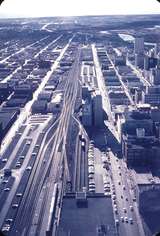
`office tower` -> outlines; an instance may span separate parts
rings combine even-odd
[[[135,38],[134,47],[134,53],[137,54],[143,54],[144,52],[144,38],[138,37],[139,38]]]
[[[160,51],[160,44],[158,43],[156,43],[154,48],[155,56],[156,58],[157,56]]]
[[[152,163],[153,164],[156,158],[152,158],[155,156],[155,148],[153,151],[152,146],[155,140],[154,131],[154,127],[153,122],[148,111],[147,112],[144,107],[144,111],[138,111],[136,110],[131,112],[127,112],[125,115],[125,121],[122,125],[122,135],[121,139],[122,141],[122,153],[126,162],[128,166],[146,166]],[[158,148],[159,151],[159,146],[154,145]]]
[[[102,101],[102,97],[99,91],[97,89],[93,95],[93,115],[94,125],[97,127],[101,127],[103,123],[103,116]]]
[[[140,68],[143,69],[144,67],[144,54],[135,54],[135,66]]]
[[[146,56],[145,54],[144,61],[144,69],[149,71],[151,68],[155,68],[156,67],[158,63],[158,59],[152,56],[150,56],[147,54]]]
[[[84,101],[82,113],[82,122],[84,126],[88,127],[92,126],[92,105],[91,100],[87,99]]]
[[[151,83],[154,85],[160,85],[160,69],[159,68],[155,68],[151,70],[150,79]]]
[[[142,96],[142,101],[143,103],[147,103],[153,106],[160,106],[160,86],[158,85],[153,85],[155,86],[148,87],[146,93],[145,92]]]

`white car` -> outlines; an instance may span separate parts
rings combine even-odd
[[[104,189],[110,189],[110,185],[106,184],[104,184]]]
[[[95,185],[91,185],[93,184],[89,185],[89,189],[94,189],[95,191]]]
[[[9,224],[10,224],[14,221],[12,220],[14,219],[9,218],[5,219],[5,222]]]
[[[88,180],[93,179],[94,179],[94,174],[89,174],[88,178],[90,179]]]
[[[130,206],[130,210],[133,211],[134,210],[133,206]]]
[[[18,204],[14,204],[13,203],[12,208],[18,208]]]
[[[19,163],[18,161],[16,164],[16,167],[20,167],[21,165],[20,161]]]
[[[94,174],[95,170],[94,171],[94,167],[90,166],[88,169],[89,174],[92,174],[90,173]]]
[[[128,213],[127,212],[126,208],[123,208],[124,213]]]
[[[121,216],[121,221],[124,222],[124,218],[125,217]]]
[[[90,182],[89,180],[89,186],[95,186],[95,182],[91,180]]]
[[[29,166],[25,169],[28,171],[29,171],[33,168],[30,166]]]
[[[95,192],[95,187],[91,186],[89,188],[89,192]]]
[[[93,149],[90,148],[88,151],[88,154],[93,154],[94,153]]]
[[[5,224],[2,228],[2,232],[3,232],[6,233],[4,232],[9,232],[10,229],[10,225],[9,224]]]
[[[102,161],[103,163],[107,163],[108,161],[106,156],[102,156]]]
[[[133,220],[134,219],[130,218],[129,219],[130,224],[133,224]]]
[[[89,167],[94,167],[94,164],[93,163],[89,163],[88,166]]]
[[[89,159],[88,161],[88,165],[94,165],[94,161]]]
[[[4,191],[10,191],[10,188],[5,188]]]
[[[119,224],[119,220],[117,218],[115,221],[116,226],[120,225]]]
[[[31,143],[31,141],[29,139],[26,143],[26,145],[30,145]]]
[[[21,197],[22,195],[22,193],[17,193],[16,195],[17,197]]]
[[[110,188],[104,188],[104,192],[110,192]]]
[[[134,196],[133,201],[136,202],[136,198]]]
[[[36,156],[37,154],[38,153],[34,152],[32,153],[32,157]]]

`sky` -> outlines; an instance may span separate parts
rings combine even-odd
[[[122,14],[153,14],[160,13],[160,3],[156,0],[5,0],[0,7],[0,18],[7,17],[32,17],[55,16],[69,16],[90,15],[99,15]]]

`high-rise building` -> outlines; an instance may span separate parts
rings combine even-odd
[[[134,48],[134,53],[137,54],[143,54],[144,52],[144,38],[138,37],[136,39],[135,37]]]
[[[102,101],[102,97],[99,90],[96,90],[94,94],[93,95],[93,117],[94,125],[97,127],[101,127],[103,123],[103,116]]]
[[[150,79],[151,83],[154,85],[160,85],[160,69],[159,68],[155,68],[151,70]]]
[[[91,99],[91,92],[89,87],[87,86],[82,86],[82,98],[83,100],[87,99]]]
[[[88,127],[92,126],[92,105],[91,100],[86,99],[84,102],[82,113],[82,122],[84,126]]]
[[[154,123],[151,118],[151,116],[148,110],[144,109],[145,110],[138,110],[130,112],[126,112],[125,114],[125,118],[123,122],[121,127],[122,133],[121,132],[122,153],[126,162],[128,166],[141,166],[154,165],[157,160],[160,160],[158,155],[156,154],[159,149],[159,143],[156,143],[155,139],[156,141],[154,130]]]
[[[0,122],[0,146],[1,144],[3,132],[2,134],[2,122]]]
[[[142,102],[145,103],[149,104],[153,106],[160,106],[160,86],[158,85],[153,85],[155,86],[147,87],[146,93],[145,91],[142,95]]]
[[[144,67],[144,54],[135,54],[135,66],[140,68],[143,69]]]
[[[144,60],[144,69],[149,71],[151,68],[155,68],[156,67],[158,63],[158,59],[150,55],[145,55]]]
[[[140,172],[138,173],[134,172],[133,174],[132,175],[136,184],[135,187],[135,193],[137,204],[142,215],[144,215],[147,213],[151,214],[152,213],[156,213],[160,212],[159,195],[160,197],[160,179],[152,174],[151,172],[145,173]],[[152,204],[149,203],[153,202],[152,203]]]
[[[160,51],[160,44],[158,43],[156,43],[155,46],[154,50],[155,54],[155,57],[157,57],[157,56]]]

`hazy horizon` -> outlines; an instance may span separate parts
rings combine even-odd
[[[79,1],[71,0],[58,0],[57,2],[53,2],[53,0],[48,0],[42,1],[34,0],[5,0],[2,4],[0,8],[0,18],[15,18],[22,17],[20,18],[27,17],[54,17],[58,16],[62,17],[71,16],[91,16],[98,15],[96,16],[103,15],[135,15],[160,14],[160,4],[155,0],[151,0],[146,2],[146,0],[142,0],[138,2],[136,1],[120,0],[122,1],[112,0],[111,2],[108,0],[95,1],[87,0],[89,1],[83,0]]]

